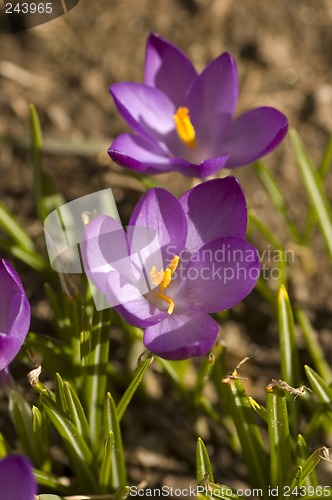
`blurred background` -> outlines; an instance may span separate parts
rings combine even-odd
[[[112,188],[123,222],[127,221],[134,205],[144,191],[139,180],[129,176],[108,158],[107,149],[116,135],[126,130],[126,126],[119,117],[108,91],[110,85],[119,81],[142,81],[146,39],[152,30],[183,48],[199,71],[221,52],[228,50],[237,60],[240,82],[240,95],[237,113],[262,104],[276,107],[288,117],[290,125],[298,130],[315,161],[319,163],[332,129],[332,2],[327,0],[148,0],[82,0],[69,13],[46,24],[17,33],[11,32],[2,4],[0,11],[0,197],[43,248],[42,226],[37,220],[33,197],[33,180],[29,152],[29,128],[28,105],[33,102],[39,114],[45,141],[44,168],[52,177],[67,201],[106,187]],[[143,405],[138,411],[137,422],[143,437],[125,435],[125,444],[135,443],[135,453],[131,470],[132,478],[137,481],[153,470],[156,484],[169,476],[171,480],[191,474],[187,444],[191,449],[196,441],[183,439],[183,433],[191,433],[188,417],[178,408],[171,427],[165,415],[159,415],[155,428],[150,430],[154,412]],[[265,384],[273,377],[277,378],[278,354],[277,326],[267,305],[254,293],[230,315],[222,331],[230,356],[230,370],[243,356],[254,355],[254,362],[247,369],[252,379],[263,382],[251,394],[263,395]],[[312,254],[295,249],[296,261],[292,267],[291,291],[296,300],[309,313],[315,327],[319,329],[324,349],[331,354],[331,330],[330,315],[332,308],[331,282],[322,241],[314,235]],[[294,217],[300,228],[308,208],[288,137],[282,145],[266,158],[266,163],[277,178]],[[248,205],[278,236],[287,249],[287,235],[265,191],[249,166],[232,172],[245,187]],[[38,277],[22,268],[23,278],[34,309],[33,328],[46,328],[50,315],[47,303],[40,294]],[[178,194],[184,193],[192,181],[174,173],[155,177],[156,182]],[[235,482],[241,477],[241,466],[234,475],[230,451],[221,446],[212,450],[215,460]],[[175,438],[170,452],[168,441],[160,439],[161,431]],[[157,380],[155,397],[158,401],[163,383]],[[173,400],[172,410],[165,405],[165,412],[171,415],[177,404]],[[176,442],[180,428],[182,435],[180,446]],[[332,186],[328,183],[327,191],[332,197]]]

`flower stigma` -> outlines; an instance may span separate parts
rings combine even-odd
[[[154,265],[150,271],[150,275],[152,282],[155,286],[159,286],[160,292],[153,292],[157,297],[167,302],[169,306],[167,311],[170,316],[174,310],[174,303],[171,298],[164,294],[165,289],[167,289],[171,282],[173,275],[177,268],[179,262],[180,256],[175,255],[172,259],[168,267],[164,270],[157,271],[156,267]]]
[[[195,129],[190,119],[189,113],[189,109],[185,107],[179,107],[176,112],[173,116],[175,122],[176,130],[180,139],[184,144],[192,149],[194,149],[196,145],[196,136]]]

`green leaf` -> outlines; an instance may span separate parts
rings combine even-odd
[[[214,482],[213,474],[209,457],[207,450],[203,441],[201,438],[198,438],[196,448],[196,475],[197,483],[200,484],[207,480],[210,482]]]
[[[215,356],[213,352],[210,352],[204,359],[199,368],[195,385],[194,390],[194,399],[197,404],[202,396],[204,387],[206,383],[210,376],[215,364]]]
[[[64,485],[61,481],[61,479],[59,479],[55,476],[51,474],[45,472],[38,469],[34,469],[33,472],[36,480],[39,485],[48,488],[55,490],[59,493],[65,495],[70,493],[71,491],[69,487]]]
[[[285,484],[289,472],[290,464],[291,452],[288,415],[286,399],[284,391],[276,387],[267,386],[266,405],[268,420],[268,427],[270,447],[270,479],[272,487],[280,487]]]
[[[48,420],[45,414],[43,414],[36,406],[32,406],[32,427],[33,433],[37,442],[39,452],[40,460],[40,464],[42,459],[44,462],[49,460],[49,431]]]
[[[316,456],[314,452],[308,459],[309,452],[307,444],[303,436],[299,433],[296,444],[296,460],[298,468],[291,482],[290,481],[291,488],[302,485],[308,486],[312,486],[316,487],[318,485],[317,478],[314,470],[316,466],[320,461],[319,459],[313,467],[308,467],[308,464],[312,464],[315,456],[317,457],[317,449],[316,452]]]
[[[235,425],[241,446],[243,457],[247,467],[251,482],[254,487],[260,487],[267,490],[268,484],[268,466],[267,457],[264,449],[263,440],[249,401],[242,383],[240,379],[230,379],[227,377],[223,379],[222,387],[223,389],[223,401],[229,412]]]
[[[298,387],[300,378],[298,351],[296,344],[295,327],[293,313],[286,288],[282,285],[279,291],[278,301],[279,307],[279,335],[281,362],[281,367],[282,379],[288,383],[292,387]],[[298,435],[298,423],[299,419],[298,408],[295,404],[290,404],[291,425],[293,437]]]
[[[0,248],[4,251],[8,253],[13,257],[18,259],[33,269],[38,272],[43,272],[47,268],[47,264],[45,260],[39,255],[35,252],[22,248],[11,242],[0,240]]]
[[[101,491],[105,493],[107,492],[112,481],[111,475],[112,469],[112,460],[114,445],[114,436],[113,432],[109,432],[109,434],[105,443],[104,448],[102,459],[100,467],[99,479],[99,483]]]
[[[115,494],[113,498],[113,500],[126,500],[129,496],[130,492],[130,488],[129,486],[125,486],[120,488],[119,489]]]
[[[24,398],[13,385],[8,394],[9,400],[9,408],[10,414],[22,447],[24,451],[38,467],[41,463],[41,458],[38,443],[33,432],[32,423],[32,412],[31,408]]]
[[[273,176],[270,171],[261,160],[254,162],[254,168],[259,178],[266,190],[272,202],[278,211],[282,216],[285,222],[291,236],[294,241],[298,242],[300,241],[300,237],[293,219],[289,211],[285,200],[281,190],[276,180]]]
[[[95,474],[92,467],[92,462],[93,456],[87,444],[79,433],[75,425],[70,421],[59,407],[46,395],[42,393],[41,396],[41,402],[50,420],[62,438],[66,447],[68,453],[71,459],[71,464],[77,475],[81,483],[82,487],[85,487],[89,490],[95,490],[96,488]]]
[[[248,210],[249,222],[249,231],[251,231],[251,226],[255,226],[265,238],[273,247],[277,249],[281,249],[283,248],[283,244],[282,243],[264,222],[259,218],[258,218],[252,210]]]
[[[248,399],[249,402],[253,410],[267,423],[268,418],[267,416],[267,412],[266,408],[259,404],[256,400],[249,396]]]
[[[84,367],[84,372],[83,395],[87,417],[89,424],[91,440],[93,448],[96,449],[99,445],[99,440],[101,427],[103,408],[107,385],[107,366],[109,362],[109,336],[110,324],[109,311],[95,311],[93,316],[90,336],[91,340],[90,348],[90,352],[86,359],[86,363]]]
[[[68,411],[68,407],[65,395],[64,388],[64,383],[62,378],[59,373],[56,373],[55,378],[55,387],[56,403],[59,408],[60,408],[66,415]]]
[[[35,248],[34,244],[29,236],[25,230],[16,219],[12,213],[0,202],[0,225],[13,241],[15,241],[18,247],[30,252],[35,253]]]
[[[134,376],[122,397],[119,402],[117,406],[117,414],[120,422],[125,412],[128,405],[135,393],[143,379],[145,373],[152,362],[154,358],[150,352],[146,360],[142,361],[141,362],[135,372]]]
[[[328,142],[327,146],[325,150],[323,159],[319,167],[318,171],[323,184],[332,164],[332,135]],[[312,230],[316,221],[315,213],[312,207],[310,207],[307,217],[305,229],[304,234],[304,241],[308,244],[310,241]]]
[[[10,445],[9,444],[3,434],[0,431],[0,459],[4,458],[5,457],[10,453],[11,449]]]
[[[280,286],[278,301],[279,305],[279,336],[281,356],[281,370],[282,378],[290,385],[294,387],[298,386],[300,378],[299,371],[299,367],[298,350],[296,345],[296,341],[294,319],[292,310],[287,291],[285,286]]]
[[[328,417],[332,420],[332,390],[326,382],[313,370],[309,366],[305,366],[305,371],[308,379],[313,390],[317,396],[320,403],[324,404],[325,412]]]
[[[33,105],[30,105],[30,117],[31,139],[31,157],[34,173],[34,178],[35,196],[38,215],[39,219],[43,222],[48,214],[43,203],[42,180],[42,148],[43,144],[42,135],[39,118],[36,109]]]
[[[109,437],[111,432],[114,439],[114,445],[112,448],[112,467],[110,477],[110,486],[116,489],[126,484],[126,470],[122,440],[118,414],[114,401],[110,393],[107,393],[104,408],[104,428],[105,442]]]
[[[294,129],[291,132],[291,139],[297,162],[305,189],[312,205],[313,210],[315,213],[329,255],[332,259],[332,217],[331,208],[324,190],[322,180],[309,155],[304,146],[302,141]]]
[[[34,179],[35,197],[38,216],[41,222],[43,222],[51,211],[59,207],[65,203],[64,199],[57,191],[51,178],[42,171],[43,143],[42,133],[38,114],[34,105],[29,105],[30,118],[31,140],[31,159],[33,167]]]
[[[328,449],[325,447],[321,447],[313,452],[307,460],[302,464],[300,468],[301,474],[296,473],[290,487],[300,486],[304,484],[308,487],[308,486],[312,486],[316,489],[318,485],[317,482],[316,476],[314,472],[317,466],[324,457],[326,453],[328,456]],[[314,479],[313,484],[306,481],[311,475],[312,477],[314,473]]]
[[[90,441],[90,432],[89,427],[83,407],[81,403],[77,394],[72,386],[69,382],[65,381],[64,384],[64,394],[67,405],[68,410],[68,414],[70,418],[77,428],[79,432],[86,442],[89,443]]]
[[[61,371],[62,374],[72,370],[70,359],[70,352],[68,348],[55,339],[31,332],[29,332],[25,342],[25,346],[35,352],[41,354],[43,361],[43,365],[48,371],[55,375],[57,371]]]
[[[329,384],[331,383],[332,379],[332,373],[328,363],[327,362],[316,333],[313,329],[307,316],[304,311],[298,309],[296,312],[296,316],[299,324],[303,333],[306,344],[307,349],[313,361],[315,369],[322,378]]]

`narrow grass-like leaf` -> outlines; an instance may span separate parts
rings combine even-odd
[[[297,162],[302,178],[303,183],[317,218],[318,223],[329,255],[332,259],[332,215],[330,206],[324,190],[322,180],[309,155],[304,146],[302,141],[294,129],[291,132],[291,139]]]
[[[256,216],[254,212],[251,210],[248,211],[249,221],[249,233],[251,230],[251,226],[252,226],[256,227],[259,231],[272,246],[277,249],[281,249],[283,248],[283,244],[262,220]]]
[[[33,269],[38,272],[43,272],[47,268],[47,264],[45,260],[39,255],[36,252],[28,250],[18,246],[12,242],[1,240],[0,243],[0,248],[4,251],[10,254],[11,256],[16,258],[26,264]]]
[[[39,410],[36,406],[32,406],[32,428],[35,438],[39,452],[40,459],[39,463],[45,464],[45,462],[50,462],[49,453],[49,421],[46,415]]]
[[[71,488],[66,485],[56,476],[46,472],[38,469],[34,469],[33,472],[36,480],[39,485],[49,489],[55,490],[62,495],[70,494],[72,492]]]
[[[37,208],[38,216],[41,221],[44,221],[47,215],[48,215],[43,202],[42,175],[42,150],[43,142],[42,135],[39,118],[36,109],[33,105],[30,105],[30,117],[31,139],[31,156],[34,173],[34,183],[36,204]]]
[[[332,136],[331,136],[326,147],[321,165],[319,167],[318,172],[322,180],[322,183],[324,183],[327,174],[332,164]],[[316,216],[314,211],[312,207],[310,207],[307,217],[306,224],[304,232],[304,239],[305,243],[309,243],[310,241],[312,230],[315,224],[316,220]]]
[[[84,368],[84,390],[83,394],[85,403],[87,418],[89,423],[91,440],[94,449],[99,446],[98,442],[100,435],[103,408],[107,385],[107,365],[109,361],[109,334],[110,326],[109,311],[95,311],[93,317],[90,338],[91,336],[91,349],[89,354],[86,359],[86,364]]]
[[[33,242],[29,236],[21,225],[16,219],[12,213],[0,202],[0,225],[3,229],[10,237],[12,240],[16,242],[17,246],[31,252],[35,252],[35,247]]]
[[[287,291],[285,286],[280,286],[278,301],[279,305],[279,336],[281,356],[281,370],[282,378],[290,385],[294,387],[298,386],[300,378],[298,352],[296,342],[294,319],[292,310]]]
[[[270,479],[272,487],[280,487],[285,484],[289,472],[291,453],[289,425],[286,398],[284,392],[278,388],[267,386],[266,405],[268,420],[268,427],[270,447]]]
[[[261,405],[255,400],[251,397],[249,395],[248,400],[249,402],[254,411],[255,411],[266,423],[268,419],[267,415],[267,411],[266,408]]]
[[[324,457],[324,454],[328,448],[322,447],[313,452],[308,459],[303,462],[301,466],[301,474],[299,475],[295,474],[295,476],[291,484],[291,487],[300,486],[304,484],[309,488],[309,486],[313,486],[315,489],[318,486],[317,479],[315,472],[317,466]],[[312,483],[308,483],[307,481],[309,477],[313,479]]]
[[[205,384],[209,378],[213,369],[215,362],[215,356],[211,351],[204,359],[199,368],[195,385],[194,390],[194,398],[197,403],[202,396],[202,395]]]
[[[156,362],[161,366],[175,388],[179,391],[181,395],[186,401],[191,398],[187,387],[182,377],[181,378],[181,373],[179,368],[174,362],[162,359],[163,358],[156,357]]]
[[[112,449],[112,467],[110,477],[110,485],[114,490],[126,484],[126,471],[120,426],[119,421],[120,421],[114,401],[110,393],[107,393],[104,408],[104,429],[105,441],[112,432],[114,439],[114,445]]]
[[[304,311],[298,309],[296,312],[296,317],[303,333],[306,344],[307,349],[312,359],[315,368],[318,374],[329,384],[331,383],[332,379],[332,372],[327,362],[316,333],[313,329],[307,316]]]
[[[331,135],[328,141],[327,145],[325,149],[323,158],[318,170],[321,177],[324,180],[332,165],[332,135]]]
[[[92,466],[92,454],[87,444],[79,433],[76,427],[66,416],[54,402],[47,396],[43,394],[41,396],[41,401],[49,418],[63,440],[68,453],[71,459],[71,464],[76,473],[83,488],[85,488],[89,491],[94,491],[96,487],[95,473]]]
[[[225,403],[236,427],[244,460],[246,464],[250,478],[251,483],[253,487],[261,487],[265,490],[268,486],[268,468],[267,457],[264,450],[262,437],[249,401],[244,389],[242,382],[238,379],[234,380],[226,378],[222,382]]]
[[[119,489],[115,494],[114,493],[113,500],[125,500],[129,497],[130,493],[130,487],[128,486],[124,486],[120,488]]]
[[[72,421],[75,425],[81,435],[88,444],[90,441],[90,432],[89,427],[85,413],[82,405],[77,394],[74,389],[73,386],[66,381],[63,388],[64,390],[64,394],[67,405],[68,410],[68,414]]]
[[[152,362],[154,358],[150,353],[146,360],[142,361],[136,370],[134,376],[122,397],[121,398],[117,406],[117,411],[118,419],[120,422],[124,414],[128,405],[139,386],[143,379],[145,373],[149,366]]]
[[[309,366],[305,366],[305,371],[308,379],[313,390],[317,396],[320,403],[324,404],[325,412],[328,417],[332,420],[332,390],[326,382],[313,370]]]
[[[278,300],[279,306],[279,313],[278,317],[279,321],[279,337],[281,361],[281,367],[282,379],[294,388],[298,387],[300,378],[299,365],[298,350],[296,344],[295,329],[293,313],[286,288],[281,285],[279,292]],[[298,435],[298,419],[299,421],[298,407],[293,403],[290,407],[291,423],[292,433],[294,437]]]
[[[260,276],[256,284],[255,288],[262,297],[269,303],[270,303],[274,310],[277,311],[278,307],[277,302],[276,295],[269,287],[265,279],[264,280],[262,276]]]
[[[68,410],[67,400],[66,399],[64,389],[64,382],[62,378],[59,373],[56,373],[55,378],[55,387],[56,403],[59,408],[66,414],[67,414]]]
[[[25,453],[30,456],[34,464],[35,464],[39,467],[42,461],[39,451],[38,442],[35,438],[32,427],[32,411],[30,406],[21,394],[14,387],[8,392],[9,402],[9,412],[19,438],[22,447]]]
[[[51,178],[46,174],[42,170],[43,141],[39,118],[36,109],[33,105],[29,105],[31,136],[31,158],[33,167],[35,195],[37,211],[39,219],[43,222],[49,213],[53,210],[59,207],[65,203],[64,199],[57,191]]]
[[[26,336],[25,345],[27,348],[40,354],[43,360],[43,364],[47,367],[47,371],[55,375],[57,371],[68,374],[68,373],[72,372],[72,367],[70,361],[70,350],[60,342],[55,339],[31,332]]]
[[[296,444],[296,462],[298,466],[298,469],[293,478],[290,484],[291,488],[302,485],[309,486],[311,485],[316,487],[318,485],[317,478],[316,474],[314,469],[320,460],[319,460],[314,467],[310,468],[308,467],[308,463],[312,464],[312,459],[315,455],[315,452],[308,458],[309,453],[307,444],[303,436],[299,433]]]
[[[11,449],[10,445],[9,444],[3,434],[0,431],[0,459],[4,458],[5,457],[10,453]]]
[[[296,225],[289,211],[285,200],[281,190],[276,180],[273,176],[270,171],[265,165],[263,161],[259,160],[254,163],[254,168],[260,180],[268,193],[271,200],[277,210],[282,216],[285,222],[291,236],[294,241],[299,242],[300,238]]]
[[[113,432],[110,432],[105,443],[104,448],[103,454],[100,467],[99,478],[99,485],[102,492],[107,492],[111,483],[112,459],[114,444],[114,436]]]
[[[209,482],[214,482],[213,474],[211,465],[208,453],[205,445],[202,439],[198,437],[196,448],[196,475],[197,483],[200,484],[207,480],[207,478]]]

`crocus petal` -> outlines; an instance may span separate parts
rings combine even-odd
[[[148,175],[171,171],[178,171],[187,176],[194,177],[204,178],[212,175],[224,167],[228,159],[228,155],[217,158],[206,160],[197,165],[189,162],[183,158],[172,156],[165,143],[163,148],[155,140],[142,136],[130,134],[122,134],[116,138],[108,152],[113,161],[121,166],[140,173]]]
[[[81,250],[84,267],[87,274],[96,286],[105,294],[108,288],[108,276],[110,272],[116,270],[123,273],[126,277],[128,267],[127,262],[128,260],[129,248],[126,234],[121,225],[114,219],[108,216],[98,216],[85,227],[84,238],[81,244]]]
[[[173,299],[174,303],[186,308],[209,313],[221,311],[229,308],[238,303],[251,292],[255,285],[260,273],[259,257],[256,249],[243,239],[234,237],[226,237],[217,239],[205,245],[196,253],[192,257],[185,270],[185,276]]]
[[[144,333],[143,341],[146,348],[156,355],[168,360],[179,360],[206,354],[213,346],[216,340],[219,328],[217,324],[212,318],[205,314],[196,313],[191,315],[186,312],[178,313],[170,314],[167,319],[147,328]]]
[[[183,210],[177,198],[167,191],[161,188],[152,188],[141,199],[136,206],[130,219],[129,226],[134,226],[145,227],[156,231],[159,243],[159,248],[162,254],[164,261],[164,267],[168,264],[174,255],[178,255],[183,249],[185,244],[187,233],[187,221]]]
[[[115,308],[119,314],[123,317],[125,321],[134,326],[141,328],[145,328],[152,325],[156,324],[163,320],[167,319],[168,315],[167,311],[162,311],[156,307],[154,303],[148,300],[144,297],[140,297],[135,300],[121,304]]]
[[[0,498],[4,500],[34,500],[37,493],[36,483],[33,476],[32,468],[27,459],[21,456],[13,456],[9,456],[0,461]]]
[[[195,70],[191,62],[188,58],[179,48],[160,37],[155,34],[151,34],[148,40],[147,44],[145,66],[145,84],[159,89],[164,92],[175,105],[177,107],[183,105],[186,92],[188,88],[197,75]]]
[[[211,180],[196,186],[184,194],[179,200],[183,208],[188,220],[188,233],[186,245],[186,249],[192,252],[196,251],[203,245],[217,238],[224,236],[236,236],[242,238],[245,236],[247,225],[247,214],[246,203],[244,195],[238,181],[232,177],[227,178]]]
[[[152,138],[158,141],[165,141],[168,135],[176,135],[173,117],[176,110],[175,106],[165,94],[161,91],[143,84],[129,82],[125,83],[116,83],[109,88],[117,107],[123,117],[134,131],[146,137]]]
[[[1,298],[0,311],[0,371],[7,367],[17,354],[21,347],[27,334],[30,324],[30,306],[25,293],[23,286],[19,277],[10,264],[3,259],[0,259],[0,286],[2,290]]]
[[[286,117],[281,113],[275,109],[270,107],[260,107],[245,113],[238,117],[233,123],[220,148],[221,153],[230,155],[225,168],[231,168],[245,165],[256,160],[265,155],[277,147],[287,133],[288,127],[288,122]]]
[[[180,158],[175,158],[171,160],[174,167],[173,169],[179,171],[184,175],[192,177],[205,178],[214,174],[225,166],[228,160],[228,155],[222,156],[205,160],[198,164],[194,164],[186,161]]]
[[[156,141],[149,138],[137,135],[127,134],[122,134],[116,138],[108,152],[110,156],[114,161],[122,166],[141,173],[148,174],[154,174],[177,169],[173,164],[170,159],[170,155],[165,146],[163,149]]]
[[[190,113],[190,117],[196,131],[196,148],[199,152],[201,159],[217,157],[227,153],[220,152],[220,144],[229,128],[231,124],[232,119],[236,106],[238,95],[238,81],[236,64],[234,60],[228,53],[224,53],[209,64],[205,69],[197,78],[188,92],[188,96],[185,104],[188,108]]]

